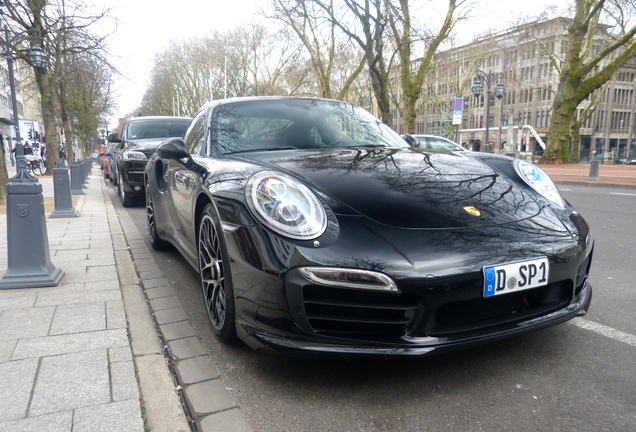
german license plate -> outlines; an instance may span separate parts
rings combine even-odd
[[[549,264],[547,257],[538,259],[496,266],[483,267],[484,279],[484,297],[490,297],[544,286],[548,284]]]

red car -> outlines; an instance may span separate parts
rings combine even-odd
[[[103,172],[104,179],[109,179],[111,183],[114,183],[115,181],[114,175],[112,174],[113,154],[114,148],[115,150],[116,143],[109,143],[106,147],[105,151],[102,153],[100,153],[101,161],[101,168]]]

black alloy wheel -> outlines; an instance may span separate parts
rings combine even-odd
[[[171,246],[169,242],[162,240],[159,236],[156,228],[156,224],[154,208],[154,203],[150,187],[146,183],[146,204],[147,224],[150,242],[151,246],[154,250],[165,250]]]
[[[223,237],[221,225],[212,204],[208,204],[203,211],[198,232],[198,244],[199,270],[206,309],[215,334],[223,341],[231,341],[236,339],[235,314],[235,302],[229,270],[229,260]]]

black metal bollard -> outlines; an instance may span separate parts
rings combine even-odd
[[[81,213],[73,208],[70,183],[68,169],[60,163],[54,167],[53,172],[54,195],[55,203],[55,210],[50,214],[50,218],[77,217]]]
[[[81,169],[79,163],[70,163],[71,177],[71,193],[74,195],[85,195],[82,189],[83,185],[82,184]]]
[[[589,176],[586,180],[599,180],[599,160],[594,158],[591,162]]]

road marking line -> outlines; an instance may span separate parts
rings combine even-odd
[[[610,192],[609,194],[613,195],[630,196],[636,196],[636,194],[624,193],[619,193],[613,192],[615,193]]]
[[[596,333],[630,345],[636,348],[636,336],[601,324],[581,318],[577,318],[568,322],[574,325],[581,328],[592,331]]]

